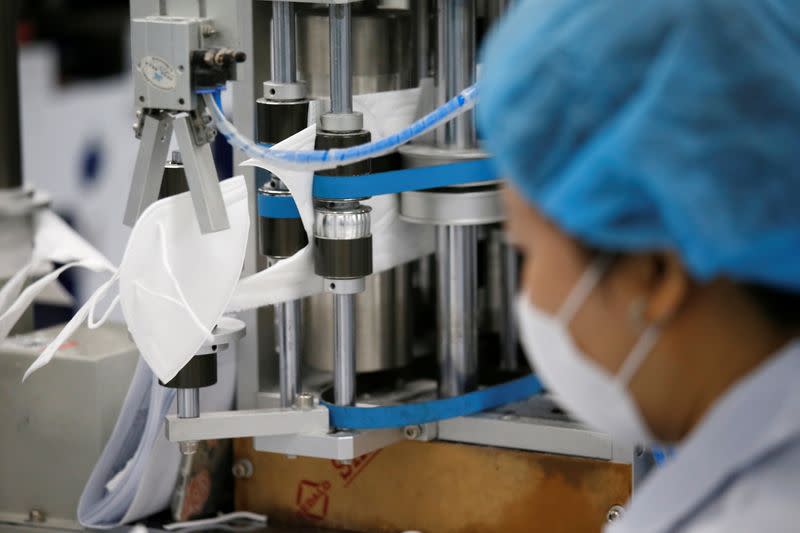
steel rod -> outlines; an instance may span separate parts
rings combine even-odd
[[[475,0],[438,0],[437,80],[438,98],[440,105],[453,97],[460,91],[474,83],[476,78]],[[476,138],[473,111],[461,115],[438,130],[437,139],[438,144],[459,149],[467,149],[476,147]]]
[[[501,333],[502,350],[501,359],[501,368],[511,371],[518,370],[518,359],[517,354],[518,338],[517,325],[514,313],[514,305],[519,283],[518,261],[515,249],[506,242],[502,242],[501,247],[502,253],[501,262],[503,270],[502,275],[503,288],[502,311],[503,322]]]
[[[287,84],[296,82],[296,50],[295,27],[295,9],[293,3],[282,1],[273,1],[272,39],[272,81]]]
[[[301,329],[301,303],[298,299],[275,305],[275,325],[279,363],[280,403],[282,407],[289,407],[294,405],[297,394],[300,390],[300,373]]]
[[[474,389],[477,384],[477,369],[478,365],[477,348],[477,232],[475,226],[443,226],[438,229],[437,251],[439,290],[438,324],[440,353],[439,357],[441,374],[440,379],[440,395],[445,396],[459,395]]]
[[[198,388],[179,388],[176,393],[177,395],[177,413],[179,418],[197,418],[200,414],[200,403],[199,394],[200,392]]]
[[[330,83],[331,113],[352,113],[351,48],[351,8],[349,4],[337,4],[329,6],[330,56]]]
[[[335,403],[339,405],[353,405],[355,401],[356,367],[355,320],[355,294],[334,294],[334,397]]]

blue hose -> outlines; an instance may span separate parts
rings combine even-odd
[[[440,107],[413,123],[408,128],[384,138],[358,146],[342,149],[295,151],[267,148],[245,137],[229,122],[219,108],[213,96],[207,92],[202,93],[217,128],[233,147],[242,151],[250,157],[261,159],[274,163],[276,167],[310,170],[323,170],[380,156],[393,151],[402,145],[450,120],[474,107],[478,99],[478,86],[474,85],[467,88]]]

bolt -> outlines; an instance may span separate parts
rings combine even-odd
[[[421,425],[413,425],[404,427],[404,434],[406,439],[411,440],[415,440],[421,437],[423,431]]]
[[[217,31],[213,25],[209,24],[205,24],[201,25],[201,30],[203,37],[209,37],[216,34],[218,32]]]
[[[315,402],[314,395],[310,393],[300,393],[296,395],[295,403],[295,407],[302,410],[308,410],[313,409]]]
[[[180,441],[179,446],[180,452],[184,455],[192,455],[196,453],[198,448],[198,442],[191,440],[189,441]]]
[[[614,522],[620,519],[624,514],[624,507],[618,505],[614,505],[608,510],[606,518],[608,522]]]
[[[252,464],[250,460],[246,459],[240,459],[233,464],[232,471],[232,475],[237,479],[248,479],[252,477],[254,469]]]
[[[30,522],[41,523],[45,522],[47,518],[45,512],[40,509],[34,508],[29,511],[28,520]]]

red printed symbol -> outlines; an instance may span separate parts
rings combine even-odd
[[[336,469],[339,476],[344,482],[344,487],[348,487],[366,467],[378,454],[380,450],[358,457],[347,463],[336,460],[331,460],[332,466]]]
[[[303,480],[298,485],[296,502],[301,515],[316,520],[323,520],[327,514],[329,503],[329,495],[328,493],[331,488],[331,483],[327,480],[319,483]]]

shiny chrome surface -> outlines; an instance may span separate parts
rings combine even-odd
[[[333,354],[333,372],[334,394],[335,403],[339,405],[354,405],[355,401],[356,376],[355,295],[349,294],[333,294],[334,333]]]
[[[329,203],[322,205],[315,205],[314,235],[321,238],[343,240],[363,238],[370,235],[370,214],[371,210],[369,206],[353,203],[341,208],[337,207],[333,208],[327,207]]]

